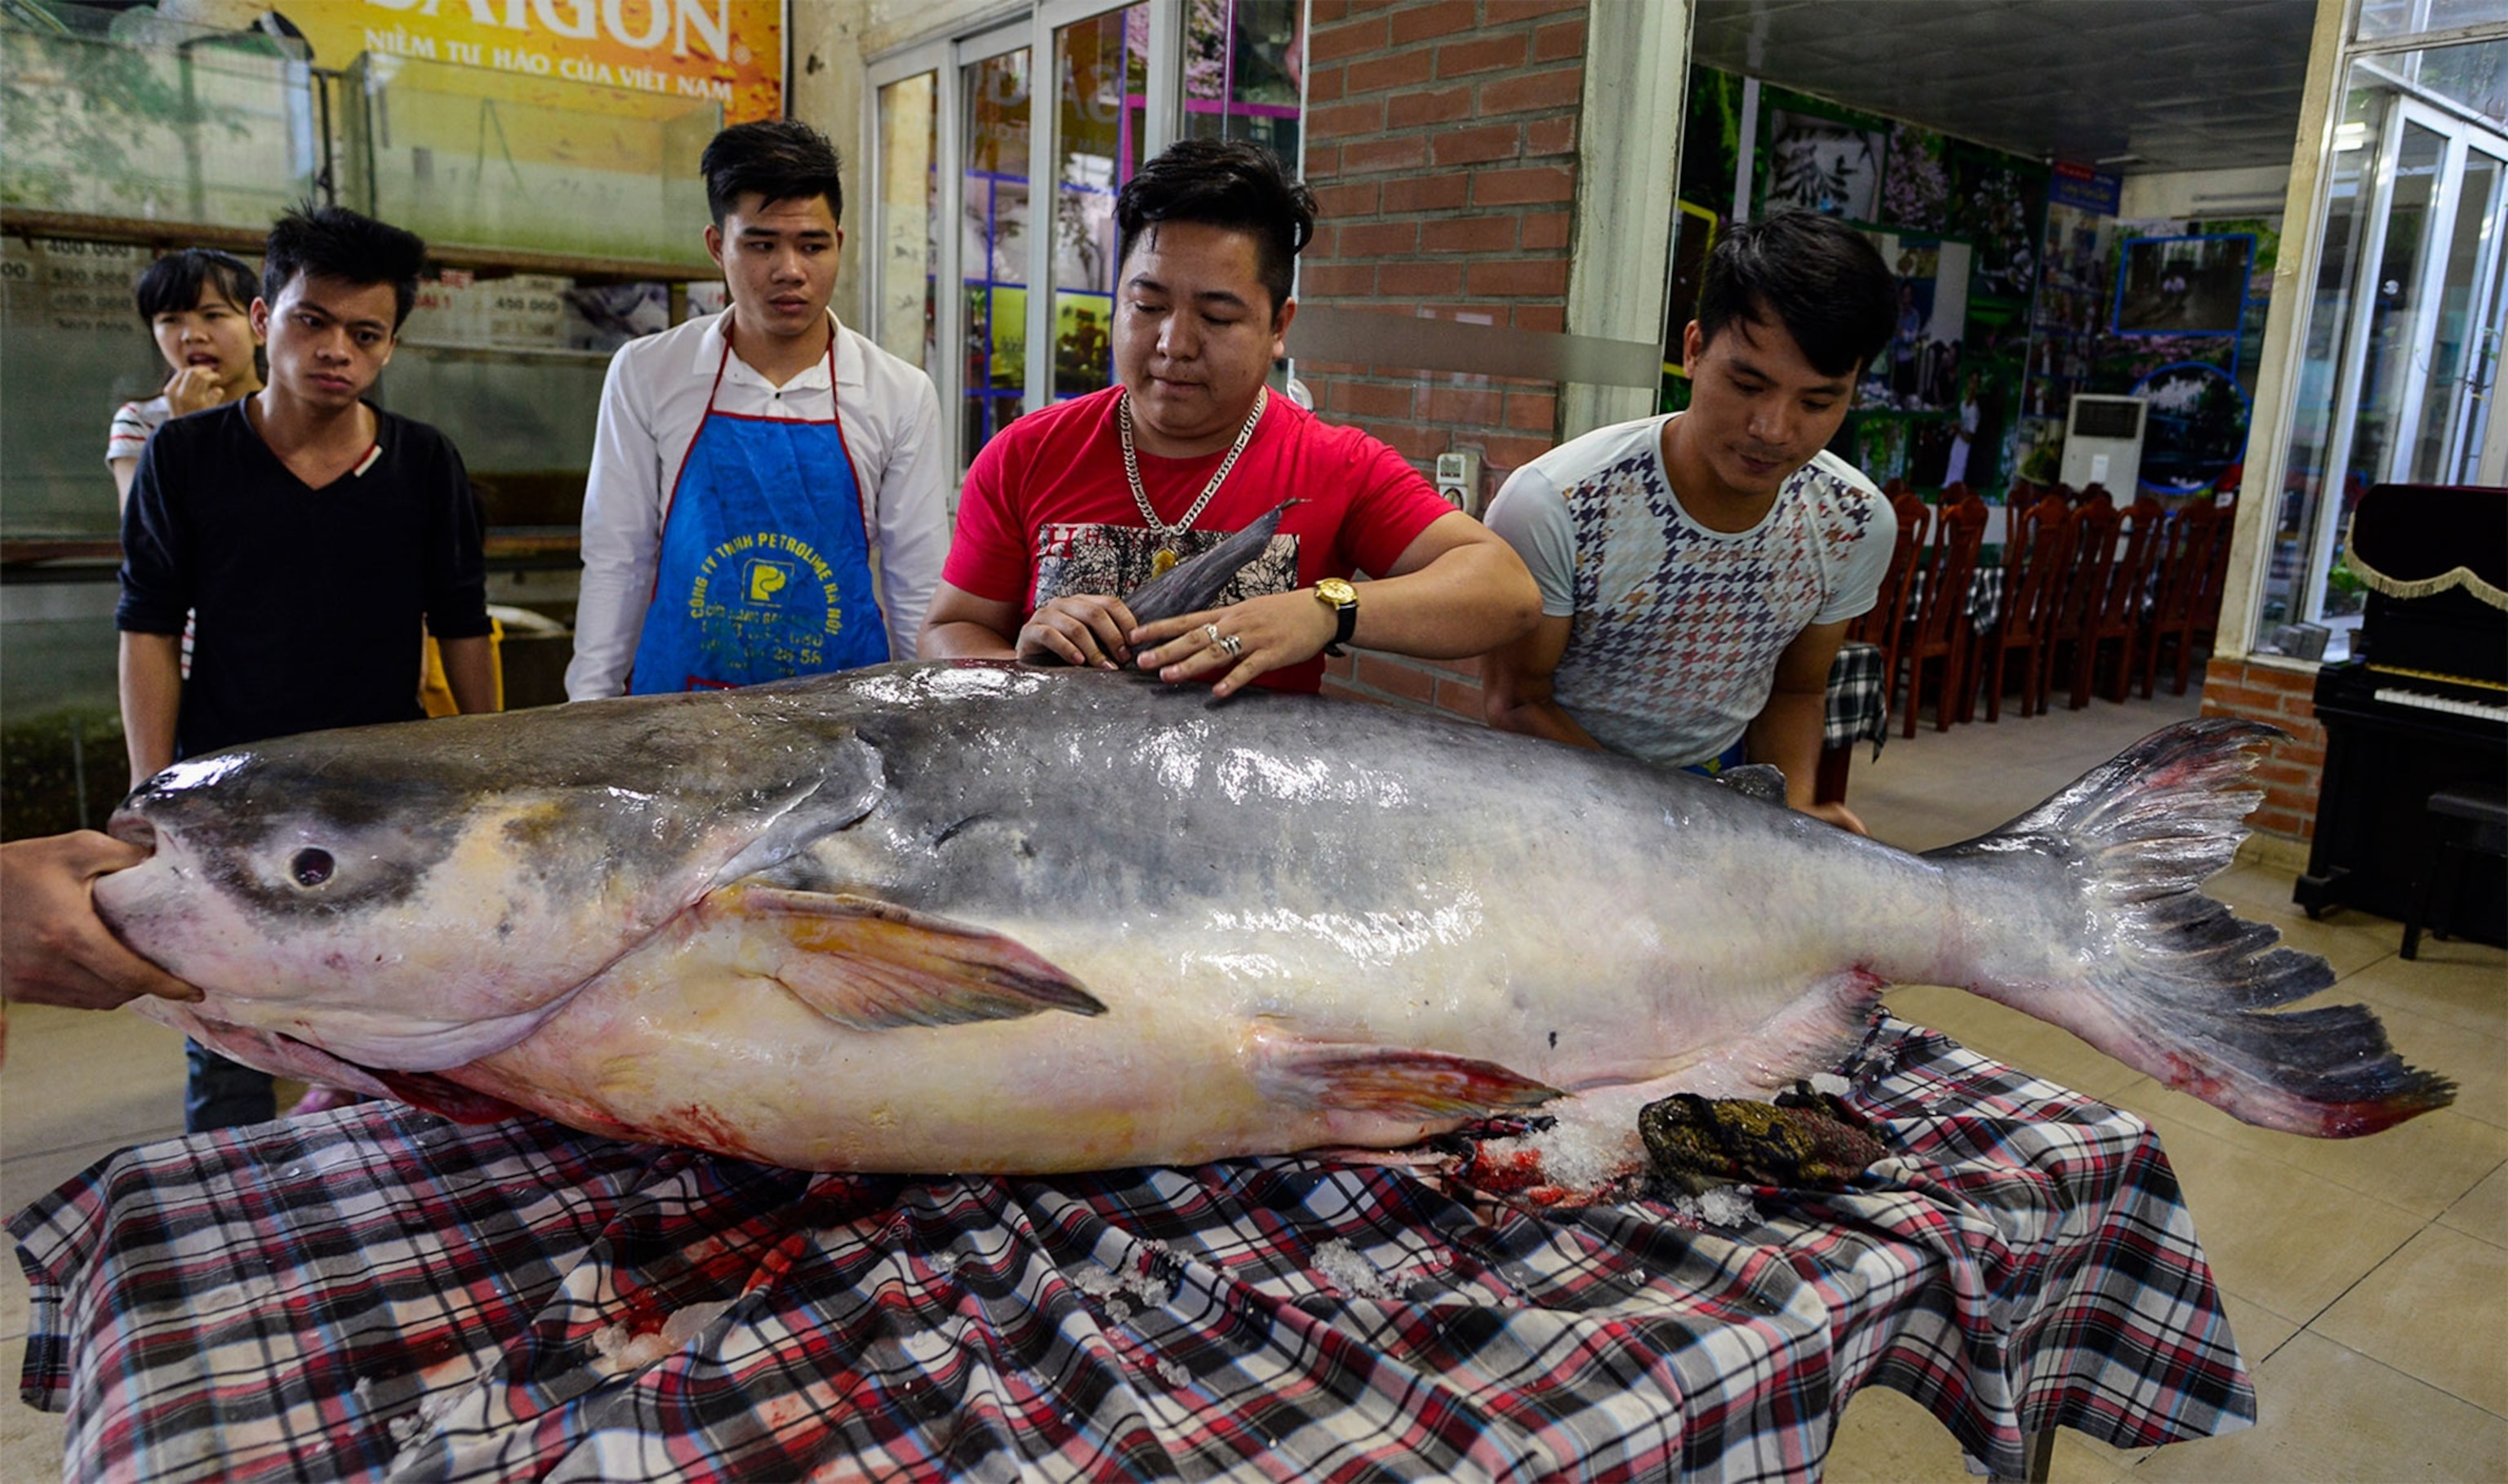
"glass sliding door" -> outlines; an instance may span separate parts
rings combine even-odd
[[[879,56],[869,66],[863,126],[870,146],[871,212],[865,250],[867,332],[931,374],[944,405],[944,435],[960,476],[990,437],[1024,411],[1110,385],[1117,242],[1113,199],[1140,165],[1181,134],[1255,139],[1297,168],[1301,144],[1305,0],[1041,0],[1029,9],[977,34],[935,37]]]
[[[2277,625],[2303,621],[2334,630],[2323,658],[2344,659],[2365,602],[2361,586],[2341,563],[2343,538],[2359,497],[2376,483],[2476,483],[2494,436],[2491,411],[2501,340],[2503,238],[2508,238],[2508,141],[2443,97],[2426,97],[2400,79],[2413,69],[2384,56],[2354,63],[2330,170],[2314,291],[2304,334],[2282,494],[2260,617],[2259,648],[2270,651]]]
[[[1031,110],[1031,47],[1021,44],[960,63],[959,221],[961,225],[958,274],[963,296],[965,375],[960,393],[960,458],[969,462],[990,437],[1024,410],[1027,382]]]
[[[939,73],[927,68],[877,88],[875,152],[878,176],[877,218],[870,247],[873,338],[886,350],[931,373],[936,367],[939,192]]]
[[[1051,396],[1059,401],[1111,385],[1113,310],[1118,263],[1114,197],[1145,159],[1150,6],[1138,4],[1095,16],[1053,31],[1058,101],[1052,140],[1051,339]]]

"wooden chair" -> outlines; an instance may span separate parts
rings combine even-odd
[[[2068,558],[2069,508],[2061,497],[2050,492],[2026,508],[2012,507],[2006,541],[2002,614],[1992,642],[1992,663],[1984,681],[1987,723],[1998,723],[2009,664],[2015,653],[2023,658],[2019,715],[2025,718],[2043,710],[2039,688],[2055,595]]]
[[[2087,632],[2076,649],[2070,709],[2083,709],[2093,692],[2120,704],[2126,698],[2132,671],[2134,642],[2141,630],[2158,532],[2167,514],[2156,499],[2144,495],[2125,512],[2122,541],[2093,609]],[[2113,672],[2103,670],[2102,664],[2108,644],[2115,645]],[[2112,677],[2104,686],[2099,683],[2103,673]]]
[[[2158,597],[2140,643],[2140,693],[2146,699],[2153,698],[2159,651],[2165,642],[2174,641],[2173,694],[2182,696],[2186,691],[2201,599],[2210,581],[2215,544],[2225,535],[2217,505],[2207,497],[2175,513],[2161,529],[2154,560]],[[2211,597],[2217,609],[2216,589]]]
[[[2075,504],[2067,514],[2064,547],[2068,557],[2059,570],[2046,640],[2046,658],[2040,669],[2035,707],[2042,715],[2047,708],[2053,677],[2069,654],[2077,653],[2094,625],[2115,557],[2117,534],[2122,517],[2097,486],[2097,498]],[[2086,706],[2086,691],[2072,700],[2072,710]]]
[[[1926,667],[1931,660],[1942,661],[1936,691],[1936,729],[1946,731],[1958,708],[1960,684],[1968,674],[1969,592],[1988,515],[1983,501],[1972,493],[1963,502],[1940,509],[1931,558],[1927,566],[1921,602],[1907,625],[1905,647],[1907,688],[1903,736],[1914,736]]]
[[[1847,638],[1872,644],[1880,650],[1881,673],[1884,678],[1884,726],[1904,628],[1912,576],[1931,528],[1932,508],[1902,486],[1890,500],[1899,526],[1892,555],[1872,608],[1849,623]]]

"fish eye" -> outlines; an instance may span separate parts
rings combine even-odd
[[[335,869],[334,857],[325,850],[309,847],[298,852],[292,859],[290,868],[292,876],[299,885],[310,888],[321,885],[331,877]]]

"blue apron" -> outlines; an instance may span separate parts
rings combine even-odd
[[[714,406],[732,349],[729,326],[708,405],[683,459],[664,519],[654,588],[640,635],[629,688],[639,694],[731,686],[885,662],[890,657],[887,631],[870,574],[867,519],[838,415],[825,422],[719,413]],[[834,394],[835,331],[831,325],[829,352],[830,394]]]

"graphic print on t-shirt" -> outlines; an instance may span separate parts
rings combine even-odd
[[[1036,608],[1059,596],[1081,594],[1125,595],[1152,580],[1157,553],[1165,548],[1184,561],[1210,549],[1233,533],[1193,529],[1169,538],[1140,527],[1088,522],[1048,524],[1040,530],[1035,545]],[[1274,535],[1263,552],[1245,565],[1211,604],[1214,609],[1271,593],[1295,591],[1299,586],[1298,538],[1291,535]]]

